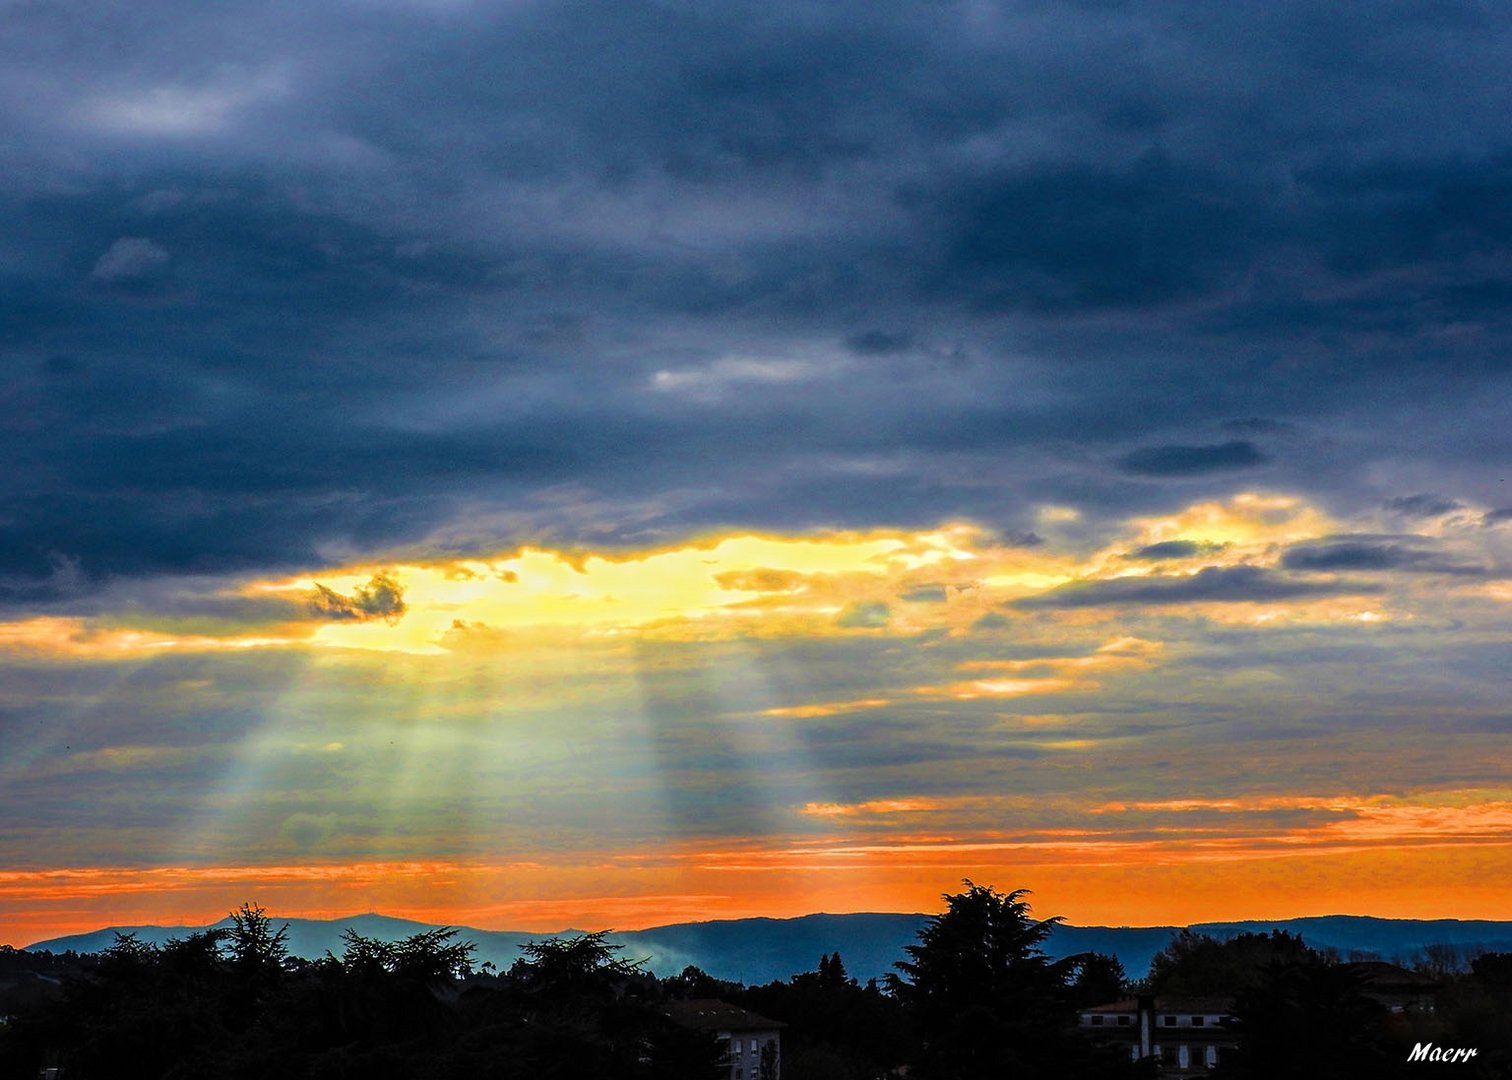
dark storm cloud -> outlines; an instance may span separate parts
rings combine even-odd
[[[1243,434],[1256,435],[1283,435],[1295,433],[1295,428],[1291,425],[1264,418],[1253,417],[1225,421],[1221,426],[1227,431]]]
[[[1025,175],[1017,168],[941,194],[929,208],[940,214],[948,246],[937,287],[966,294],[983,309],[1060,311],[1162,304],[1209,292],[1238,272],[1252,238],[1248,224],[1262,209],[1251,195],[1224,178],[1177,165],[1164,152],[1151,151],[1126,164],[1045,164]]]
[[[883,356],[903,352],[913,344],[910,335],[889,333],[881,330],[870,330],[850,336],[846,341],[847,348],[862,356]]]
[[[1369,539],[1339,538],[1331,541],[1296,545],[1289,548],[1282,557],[1282,565],[1289,569],[1308,571],[1395,571],[1465,575],[1484,575],[1489,571],[1483,566],[1457,561],[1429,548],[1419,546],[1420,542],[1380,542]]]
[[[1208,567],[1192,575],[1134,577],[1068,584],[1039,595],[1016,601],[1014,606],[1029,608],[1072,608],[1114,606],[1151,606],[1200,603],[1265,602],[1322,596],[1367,594],[1381,591],[1379,586],[1367,582],[1345,581],[1324,582],[1293,577],[1258,567],[1237,566],[1226,568]]]
[[[1385,507],[1405,516],[1422,518],[1441,516],[1463,508],[1462,504],[1456,500],[1443,496],[1426,493],[1421,493],[1408,496],[1400,496],[1387,500]]]
[[[1120,467],[1126,472],[1137,475],[1154,476],[1177,476],[1246,468],[1266,463],[1269,459],[1248,441],[1232,441],[1220,444],[1192,446],[1172,445],[1140,448],[1124,456],[1120,461]]]
[[[1193,496],[1219,495],[1261,463],[1269,485],[1362,511],[1397,497],[1376,479],[1410,456],[1424,488],[1495,506],[1484,463],[1512,452],[1512,434],[1482,403],[1505,399],[1512,346],[1512,143],[1501,104],[1512,27],[1478,4],[1385,5],[1370,20],[1297,2],[1268,6],[876,3],[441,5],[204,5],[148,0],[128,7],[12,5],[0,31],[0,169],[1,420],[13,434],[0,454],[0,588],[21,599],[49,589],[57,559],[73,560],[85,584],[118,575],[310,564],[329,551],[395,551],[471,520],[506,522],[477,545],[518,540],[517,520],[543,521],[573,542],[664,536],[726,526],[804,529],[964,518],[1029,535],[1035,503],[1075,504],[1090,522],[1167,508],[1160,487],[1107,474],[1178,479]],[[575,517],[556,493],[566,483],[590,494],[597,515]],[[1249,437],[1288,436],[1275,461]]]
[[[1127,553],[1124,557],[1128,559],[1154,561],[1192,558],[1221,551],[1228,545],[1221,543],[1205,541],[1173,540],[1146,545]]]

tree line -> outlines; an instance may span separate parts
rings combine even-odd
[[[284,931],[251,903],[232,913],[230,925],[187,935],[158,947],[124,934],[98,957],[50,956],[0,948],[0,1080],[34,1080],[45,1066],[62,1067],[66,1080],[185,1080],[210,1076],[236,1080],[445,1080],[490,1077],[506,1080],[729,1080],[714,1035],[677,1025],[666,1014],[670,1001],[716,998],[781,1022],[781,1080],[1135,1080],[1159,1075],[1158,1061],[1131,1061],[1127,1046],[1091,1038],[1078,1021],[1080,1010],[1132,995],[1224,995],[1232,1000],[1232,1042],[1214,1071],[1215,1080],[1247,1080],[1295,1073],[1328,1080],[1412,1075],[1406,1053],[1419,1041],[1479,1047],[1477,1059],[1457,1069],[1464,1077],[1512,1078],[1512,953],[1477,956],[1467,972],[1441,971],[1435,1010],[1394,1014],[1370,996],[1351,967],[1286,933],[1244,934],[1225,942],[1183,931],[1156,958],[1146,979],[1131,983],[1116,958],[1091,953],[1054,960],[1042,948],[1058,919],[1034,919],[1024,890],[1003,893],[968,881],[924,927],[890,976],[863,984],[849,975],[839,952],[820,956],[816,969],[758,987],[720,980],[694,967],[659,979],[597,933],[530,943],[507,971],[473,963],[473,946],[446,927],[388,943],[347,931],[342,952],[311,960],[290,955]],[[7,979],[20,970],[38,978]]]

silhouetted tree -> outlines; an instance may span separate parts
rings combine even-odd
[[[458,932],[449,926],[416,934],[396,942],[383,942],[348,930],[343,934],[344,954],[336,973],[344,984],[345,997],[340,1006],[340,1022],[346,1029],[366,1032],[369,1039],[384,1043],[437,1037],[445,1030],[450,1013],[438,995],[455,979],[468,975],[474,943],[453,941]]]
[[[70,1078],[118,1077],[122,1080],[165,1080],[185,1061],[201,1062],[225,1040],[223,995],[217,992],[224,978],[210,935],[199,935],[184,943],[170,943],[171,974],[160,949],[129,934],[118,934],[114,944],[102,954],[93,970],[67,983],[62,999],[49,1004],[30,1024],[35,1046],[57,1050]]]
[[[1365,995],[1358,974],[1313,955],[1290,961],[1272,961],[1261,970],[1258,981],[1237,993],[1232,1010],[1232,1027],[1238,1036],[1238,1047],[1222,1057],[1217,1075],[1225,1080],[1272,1080],[1276,1077],[1301,1074],[1338,1080],[1377,1080],[1398,1074],[1406,1056],[1387,1052],[1385,1007]]]
[[[1470,963],[1471,977],[1486,987],[1499,990],[1512,991],[1512,953],[1502,952],[1491,952],[1478,955]]]
[[[224,931],[223,937],[234,965],[239,969],[266,971],[281,968],[288,957],[287,941],[288,929],[287,923],[275,931],[264,909],[249,902],[230,915],[233,924]]]
[[[660,1012],[657,980],[643,970],[644,961],[628,962],[616,956],[621,947],[606,943],[607,930],[567,939],[554,938],[521,946],[524,956],[509,968],[500,1002],[524,1023],[516,1023],[508,1039],[508,1056],[519,1077],[552,1080],[591,1076],[630,1080],[710,1080],[719,1074],[720,1048],[711,1035],[678,1026]]]
[[[319,1076],[323,1080],[545,1080],[717,1080],[720,1047],[709,1034],[677,1026],[661,1012],[658,983],[637,964],[619,961],[600,935],[532,944],[508,977],[471,976],[472,943],[454,941],[456,931],[445,927],[388,943],[348,933],[343,956],[296,962],[288,957],[284,929],[276,929],[261,909],[249,904],[231,915],[230,925],[171,941],[160,949],[128,934],[67,981],[60,996],[0,1025],[0,1080],[34,1080],[42,1064],[63,1065],[70,1080],[260,1080]]]
[[[1512,1006],[1512,953],[1483,953],[1471,959],[1469,974],[1448,976],[1440,985],[1432,1010],[1412,1009],[1389,1018],[1396,1046],[1412,1047],[1419,1042],[1430,1042],[1437,1046],[1474,1047],[1479,1051],[1473,1065],[1456,1067],[1456,1071],[1472,1077],[1512,1080]]]
[[[1079,1007],[1109,1003],[1124,998],[1128,981],[1122,963],[1114,956],[1092,952],[1071,957],[1075,973],[1071,986],[1071,995],[1074,1004]]]
[[[728,997],[743,989],[741,984],[715,978],[695,965],[688,965],[677,975],[663,981],[663,989],[670,997],[680,999],[719,999]]]
[[[778,1071],[779,1065],[778,1046],[775,1040],[768,1039],[762,1047],[759,1062],[759,1080],[778,1080]]]
[[[855,982],[849,978],[839,952],[826,956],[821,954],[817,970],[818,980],[821,985],[832,988],[850,985]]]
[[[453,941],[459,932],[450,926],[421,932],[397,942],[391,953],[392,972],[401,979],[422,984],[436,984],[455,979],[462,979],[471,973],[471,956],[476,948],[475,943]]]
[[[1067,980],[1074,964],[1069,960],[1052,961],[1040,947],[1060,919],[1032,920],[1024,889],[1003,894],[967,880],[965,892],[946,895],[947,912],[932,918],[919,935],[919,944],[905,947],[910,959],[895,965],[903,975],[891,977],[892,990],[913,1011],[924,1041],[910,1075],[925,1080],[976,1080],[988,1077],[1118,1076],[1127,1064],[1126,1056],[1106,1054],[1083,1042],[1074,1030],[1075,1014]]]
[[[1224,996],[1257,983],[1268,966],[1277,963],[1302,962],[1318,958],[1318,954],[1307,947],[1300,936],[1276,929],[1269,934],[1248,932],[1223,940],[1183,928],[1152,960],[1149,974],[1142,987],[1152,993],[1181,996]]]
[[[781,1068],[782,1080],[868,1080],[889,1074],[911,1056],[915,1043],[909,1015],[900,1001],[883,993],[873,979],[864,988],[848,977],[838,953],[821,956],[818,970],[796,974],[788,980],[748,989],[728,1000],[787,1025],[782,1035]]]
[[[1463,971],[1466,966],[1462,949],[1458,946],[1451,943],[1431,943],[1424,945],[1414,965],[1415,970],[1431,978],[1441,981]]]
[[[643,962],[627,962],[616,957],[622,946],[607,944],[608,931],[600,931],[566,939],[553,937],[541,942],[528,942],[520,948],[525,955],[510,968],[507,976],[528,993],[550,995],[558,1001],[610,998],[627,979],[644,979]]]

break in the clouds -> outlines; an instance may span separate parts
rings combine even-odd
[[[1484,3],[1320,5],[1092,4],[1069,0],[341,3],[6,3],[0,22],[0,651],[0,736],[10,866],[234,859],[243,867],[486,855],[590,895],[611,847],[667,889],[743,857],[819,907],[806,870],[768,865],[818,828],[890,830],[900,849],[951,833],[1009,846],[1089,827],[1091,807],[1123,799],[1121,844],[1148,844],[1153,801],[1239,799],[1275,846],[1427,834],[1445,804],[1497,807],[1498,722],[1511,564],[1506,462],[1512,459],[1512,131],[1506,106],[1512,18]],[[1283,800],[1345,798],[1350,829],[1291,832]],[[883,866],[854,903],[901,905]],[[1107,764],[1079,789],[1056,785],[1094,750]],[[1059,847],[1042,866],[1112,865]],[[1409,792],[1381,756],[1418,761]],[[1453,731],[1459,764],[1420,733]],[[1032,822],[1031,795],[1061,808]]]

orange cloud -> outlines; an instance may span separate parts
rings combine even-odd
[[[862,815],[874,815],[931,812],[945,808],[949,803],[943,800],[922,798],[906,798],[902,799],[882,799],[850,804],[830,803],[808,803],[802,809],[802,813],[809,816],[828,818]]]
[[[761,715],[801,719],[826,717],[859,710],[883,707],[892,704],[892,700],[885,698],[869,698],[857,700],[788,707],[780,707],[763,710]]]
[[[14,945],[116,923],[209,923],[249,898],[281,916],[329,917],[372,909],[429,921],[545,932],[571,927],[627,929],[684,920],[851,910],[937,911],[939,893],[957,887],[961,878],[1035,890],[1036,909],[1081,923],[1148,924],[1354,912],[1412,917],[1508,918],[1504,882],[1512,872],[1512,800],[1466,791],[1422,795],[1416,803],[1397,797],[1262,796],[1257,798],[1160,800],[1092,805],[1085,824],[1076,825],[1074,803],[1049,799],[1067,823],[1019,828],[947,828],[946,812],[973,808],[1014,818],[1047,801],[1028,796],[906,796],[849,803],[808,803],[800,813],[838,831],[820,838],[730,839],[494,861],[447,859],[310,864],[12,869],[0,872],[0,908],[7,912],[2,932]],[[1151,829],[1147,814],[1260,813],[1315,807],[1344,808],[1345,816],[1297,825],[1282,823],[1253,835]],[[852,825],[891,821],[916,827],[862,840],[843,832]],[[938,817],[941,829],[921,833],[918,822]]]
[[[913,688],[914,693],[922,696],[968,700],[985,697],[1013,697],[1037,694],[1093,690],[1101,685],[1090,676],[1119,670],[1148,668],[1164,648],[1161,642],[1126,636],[1107,641],[1090,655],[1012,660],[991,659],[960,662],[956,667],[962,671],[1001,671],[1018,678],[998,677],[982,678],[945,685],[927,685]]]

